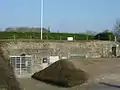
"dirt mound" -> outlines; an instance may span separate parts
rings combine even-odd
[[[3,52],[0,47],[0,89],[3,88],[5,88],[5,90],[7,89],[8,90],[21,90],[19,86],[19,84],[16,79],[14,75],[14,73],[12,67],[10,65],[9,60],[4,57]]]
[[[67,60],[60,60],[56,62],[51,65],[43,70],[35,73],[35,74],[32,75],[32,78],[43,81],[49,83],[54,84],[59,86],[68,87],[72,87],[76,85],[80,85],[84,83],[88,80],[88,76],[87,73],[82,70],[78,69],[76,69],[74,65],[72,64],[74,63],[72,63]]]

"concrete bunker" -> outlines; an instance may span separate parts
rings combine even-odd
[[[27,55],[23,53],[24,54],[13,56],[15,55],[11,56],[10,57],[10,63],[14,70],[14,72],[15,76],[20,78],[23,77],[30,77],[33,73],[37,71],[37,69],[36,69],[37,64],[36,66],[36,62],[34,62],[36,58],[35,59],[33,55]],[[45,56],[47,57],[42,57],[36,60],[42,63],[38,63],[39,65],[39,67],[37,67],[38,68],[40,69],[38,70],[41,70],[47,67],[53,63],[59,60],[60,59],[59,56]]]

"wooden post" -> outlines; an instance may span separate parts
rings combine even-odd
[[[62,39],[60,35],[60,41]]]
[[[86,39],[88,40],[88,34]]]
[[[109,35],[109,41],[111,41],[111,35]]]
[[[76,40],[75,35],[73,39],[74,40]]]
[[[15,34],[13,35],[14,41],[16,39]]]

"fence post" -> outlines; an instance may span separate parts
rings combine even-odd
[[[88,40],[88,34],[86,37],[86,40]]]
[[[62,39],[60,35],[60,41]]]
[[[109,35],[109,41],[111,41],[111,35]]]
[[[13,35],[14,41],[16,39],[15,34]]]
[[[32,36],[30,36],[30,39],[32,39]]]
[[[73,40],[76,40],[75,34]]]
[[[48,39],[48,34],[46,37],[47,41]]]

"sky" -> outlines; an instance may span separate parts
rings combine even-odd
[[[56,31],[63,32],[71,32],[76,33],[88,31],[93,31],[98,32],[108,29],[112,30],[113,29],[116,22],[116,20],[120,18],[120,0],[44,0],[44,13],[43,24],[46,29],[49,25],[51,27],[51,31],[58,32]],[[41,4],[41,0],[0,0],[0,27],[1,29],[9,27],[25,27],[23,26],[32,27],[40,27],[40,17],[41,11],[40,13]]]

